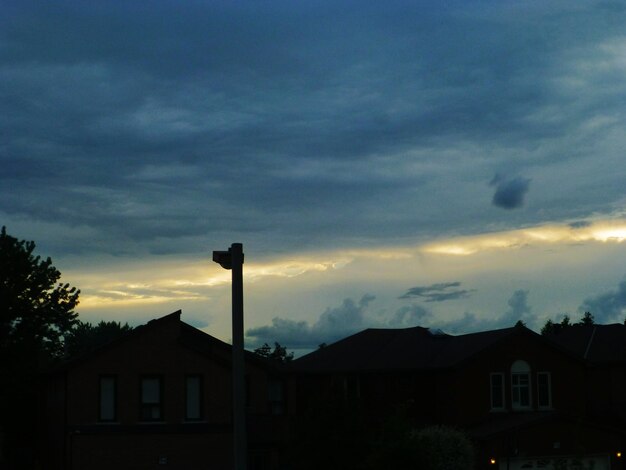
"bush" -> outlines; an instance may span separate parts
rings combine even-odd
[[[431,426],[420,430],[413,433],[412,439],[415,443],[419,464],[418,468],[425,470],[471,470],[474,465],[474,452],[473,445],[463,432],[446,426]]]

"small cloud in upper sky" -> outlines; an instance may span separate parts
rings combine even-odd
[[[467,297],[476,290],[457,289],[460,287],[461,283],[457,281],[453,282],[431,284],[430,286],[419,286],[411,288],[404,294],[398,298],[403,299],[418,299],[427,302],[439,302],[458,299]]]
[[[596,322],[601,323],[622,322],[626,313],[626,280],[619,283],[618,290],[611,291],[592,297],[585,299],[579,309],[582,313],[588,311],[593,314]]]
[[[507,178],[500,174],[496,174],[490,183],[490,186],[495,186],[496,190],[493,196],[492,204],[498,207],[509,210],[521,207],[524,203],[524,198],[529,189],[531,179],[521,177]]]

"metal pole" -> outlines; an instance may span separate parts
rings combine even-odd
[[[244,260],[243,247],[241,243],[233,243],[228,251],[213,251],[213,261],[219,264],[225,269],[232,270],[232,380],[233,390],[232,394],[233,412],[233,432],[234,470],[247,470],[247,449],[245,408],[246,404],[244,346],[243,295],[243,264]]]
[[[247,454],[245,404],[245,375],[244,352],[243,291],[243,248],[241,243],[233,243],[230,249],[232,268],[232,328],[233,342],[232,346],[233,364],[233,421],[234,443],[234,470],[247,470],[246,460]]]

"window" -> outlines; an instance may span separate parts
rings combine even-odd
[[[202,420],[202,377],[199,375],[190,375],[185,378],[186,401],[185,402],[185,420]]]
[[[141,379],[141,405],[140,416],[142,421],[159,421],[163,419],[162,406],[162,379],[159,377],[145,377]]]
[[[270,379],[268,386],[268,396],[270,405],[271,413],[275,415],[280,415],[284,414],[285,403],[284,402],[284,386],[283,382],[277,379]]]
[[[117,381],[115,376],[101,376],[99,380],[99,411],[98,420],[104,422],[111,422],[116,421],[116,409]]]
[[[491,398],[491,410],[495,411],[504,410],[505,407],[504,402],[504,373],[492,373],[490,376]]]
[[[550,372],[537,372],[537,397],[538,405],[539,409],[552,409],[551,394],[551,376]]]
[[[525,410],[531,408],[530,366],[524,361],[519,360],[514,362],[511,368],[511,402],[513,410]]]
[[[358,376],[349,376],[344,378],[343,383],[343,388],[344,398],[350,400],[359,399],[361,395],[360,385],[360,381]]]

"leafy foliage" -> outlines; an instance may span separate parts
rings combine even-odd
[[[409,468],[435,470],[471,470],[474,466],[474,448],[469,438],[461,431],[447,426],[439,425],[430,426],[415,430],[410,428],[410,423],[399,414],[391,416],[383,426],[381,438],[377,440],[363,468],[368,470],[372,470],[389,467],[394,468]]]
[[[474,462],[474,450],[471,442],[464,433],[456,429],[444,426],[431,426],[418,431],[414,434],[413,438],[415,441],[419,458],[419,464],[417,468],[422,468],[432,470],[472,470]]]
[[[79,320],[68,334],[65,340],[66,356],[71,357],[82,355],[103,345],[109,343],[134,329],[126,323],[122,325],[121,322],[109,321],[101,321],[95,325],[87,322],[83,322]]]
[[[41,374],[46,368],[63,355],[65,338],[77,322],[77,314],[74,310],[78,303],[79,291],[68,284],[58,283],[61,273],[53,266],[50,258],[43,259],[35,254],[35,242],[19,240],[7,234],[3,226],[0,232],[0,427],[5,433],[3,450],[11,468],[31,468],[35,453],[38,393],[41,386]]]
[[[262,346],[254,350],[254,353],[260,356],[268,359],[277,361],[283,363],[287,363],[293,360],[294,356],[293,352],[287,352],[287,348],[282,346],[278,342],[274,342],[274,350],[266,342]]]
[[[569,316],[566,314],[560,323],[554,322],[549,318],[544,325],[541,330],[541,334],[545,336],[557,334],[566,329],[572,326],[587,326],[595,324],[594,316],[589,312],[585,312],[583,316],[579,321],[575,323],[571,323]]]
[[[0,232],[0,356],[4,357],[17,356],[23,359],[29,357],[39,365],[49,359],[59,358],[62,354],[64,337],[77,321],[77,314],[74,309],[78,303],[79,290],[66,284],[57,283],[62,274],[53,266],[50,258],[44,259],[34,255],[35,245],[33,241],[21,241],[7,234],[4,226]]]

